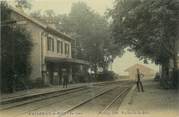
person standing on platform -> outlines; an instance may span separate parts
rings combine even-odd
[[[67,71],[68,70],[64,69],[62,74],[63,82],[63,88],[67,88],[68,82],[68,76]]]
[[[144,75],[140,73],[139,69],[137,67],[137,83],[136,81],[138,92],[142,91],[143,93],[144,91],[143,85],[141,81],[141,77],[144,77]]]

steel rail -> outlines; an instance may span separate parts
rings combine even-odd
[[[61,96],[66,95],[72,93],[78,92],[89,88],[88,85],[85,85],[85,86],[77,88],[67,90],[61,91],[63,92],[59,91],[60,92],[56,91],[48,94],[45,94],[42,98],[42,96],[35,97],[28,100],[24,100],[21,102],[14,102],[14,106],[13,103],[2,104],[2,106],[0,103],[0,111],[6,110],[21,106],[35,102],[49,99],[50,98],[58,97]],[[101,84],[100,82],[99,84],[95,84],[96,86],[100,86]],[[106,85],[105,84],[107,85],[109,82],[107,82],[102,84]]]
[[[12,107],[10,104],[10,107],[7,103],[7,107],[5,103],[5,105],[1,105],[0,107],[0,111],[6,110],[21,106],[35,102],[45,100],[52,98],[53,98],[66,95],[72,93],[74,93],[88,89],[85,85],[84,87],[82,87],[75,89],[67,90],[63,92],[58,92],[50,94],[46,96],[41,97],[37,97],[31,100],[26,100],[22,102],[18,102],[18,103],[13,105]]]
[[[124,89],[119,95],[118,95],[111,101],[112,102],[108,104],[99,114],[101,114],[105,112],[118,100],[123,94],[127,92],[129,88]]]
[[[31,112],[39,109],[44,107],[45,106],[49,106],[59,102],[60,102],[62,101],[59,101],[52,103],[41,106],[36,108],[29,111],[24,112],[20,114],[15,115],[14,117],[18,117],[22,114],[30,113]],[[87,86],[85,91],[88,92],[90,92],[88,90],[92,89],[88,87]],[[80,92],[78,91],[76,91],[76,92]],[[84,88],[83,91],[85,88],[84,86]],[[67,93],[70,94],[72,93]],[[56,97],[58,97],[57,95]],[[82,90],[81,89],[81,91],[82,91]],[[75,92],[75,91],[74,91],[74,92]]]
[[[68,109],[62,113],[59,117],[63,116],[63,115],[67,114],[72,111],[85,104],[100,96],[105,94],[111,91],[116,89],[117,88],[119,87],[113,87],[115,88],[111,88],[102,92],[103,93],[98,94],[93,97],[86,100],[74,106],[69,109]]]

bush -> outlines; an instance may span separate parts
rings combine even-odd
[[[98,74],[97,75],[96,81],[110,81],[114,80],[118,78],[118,75],[112,71],[106,71],[102,72]]]
[[[169,89],[171,87],[168,81],[169,80],[167,80],[163,78],[161,78],[160,81],[160,86],[165,89]]]
[[[84,83],[89,81],[89,75],[87,73],[83,72],[81,73],[75,73],[73,76],[73,83]]]
[[[1,64],[2,62],[1,79],[1,91],[4,92],[13,92],[16,87],[18,91],[19,90],[23,87],[22,78],[23,80],[23,81],[27,81],[29,76],[31,72],[31,66],[29,58],[31,50],[33,45],[31,41],[31,36],[29,32],[24,28],[20,26],[16,25],[15,24],[15,28],[13,25],[6,23],[8,21],[15,20],[11,17],[11,13],[12,13],[8,6],[6,2],[2,2],[0,3],[1,15],[1,21],[3,25],[2,27],[1,25],[1,53],[2,59]]]

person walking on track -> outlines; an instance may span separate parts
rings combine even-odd
[[[136,81],[138,92],[142,91],[143,93],[144,91],[143,85],[141,81],[141,77],[143,77],[145,76],[141,73],[140,72],[138,68],[137,69],[137,83]]]

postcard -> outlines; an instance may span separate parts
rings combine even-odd
[[[0,117],[166,117],[179,117],[179,34],[179,0],[0,0],[0,15],[1,19],[0,24],[1,33],[0,44]]]

